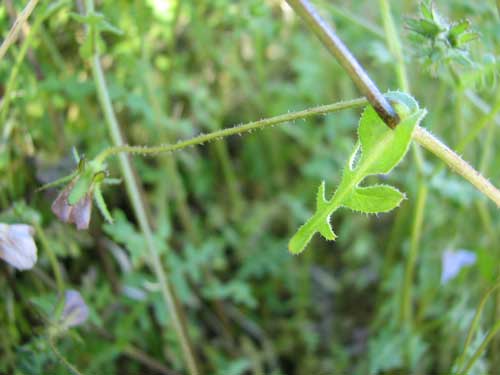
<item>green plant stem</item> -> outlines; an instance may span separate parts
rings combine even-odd
[[[7,35],[5,39],[0,46],[0,61],[2,60],[6,53],[9,47],[16,41],[20,31],[23,25],[27,20],[33,11],[39,1],[40,0],[30,0],[18,17]]]
[[[462,354],[457,361],[459,366],[465,359],[468,347],[471,345],[473,338],[474,334],[479,324],[479,321],[487,301],[490,295],[496,290],[500,287],[500,283],[498,280],[483,296],[477,309],[472,321],[464,344],[464,348]]]
[[[401,323],[410,327],[414,324],[415,318],[412,310],[413,280],[421,239],[423,221],[428,193],[427,181],[423,179],[424,171],[424,159],[419,147],[414,144],[412,146],[413,155],[415,159],[419,174],[416,200],[417,208],[414,215],[411,235],[410,252],[407,257],[406,261],[400,310],[401,310]],[[399,85],[404,92],[410,92],[410,87],[407,72],[404,60],[402,45],[392,15],[390,4],[388,0],[379,0],[381,10],[386,39],[389,49],[395,58],[395,70]],[[409,354],[412,350],[408,342],[406,346],[405,358],[409,364]]]
[[[500,330],[500,321],[498,321],[493,327],[470,359],[464,367],[459,372],[458,370],[458,374],[467,374],[471,368],[484,351],[489,343]]]
[[[59,351],[55,345],[55,344],[52,337],[49,337],[48,340],[47,340],[51,349],[56,356],[67,368],[73,375],[83,375],[75,366],[70,363],[69,362]]]
[[[48,242],[47,238],[42,227],[37,223],[33,221],[34,228],[35,226],[36,233],[49,259],[54,275],[56,281],[57,291],[61,296],[65,289],[65,284],[62,275],[56,254],[53,252],[52,248]]]
[[[287,122],[305,118],[320,114],[324,114],[341,110],[359,107],[368,104],[365,98],[351,100],[317,107],[301,111],[281,115],[233,127],[220,130],[210,133],[201,135],[173,144],[168,144],[148,147],[146,146],[139,146],[119,145],[105,149],[96,157],[96,161],[102,163],[109,157],[124,153],[151,155],[167,152],[171,152],[230,136],[268,127]],[[481,192],[489,198],[500,208],[500,191],[452,150],[422,127],[416,127],[413,136],[414,140],[449,165],[449,167],[467,180]]]
[[[415,213],[412,230],[410,249],[407,259],[404,276],[404,281],[402,295],[401,312],[401,320],[403,324],[412,325],[412,296],[411,289],[416,261],[418,254],[423,224],[425,204],[427,196],[428,190],[427,186],[424,184],[419,184],[419,190],[417,195],[417,199]]]
[[[347,9],[332,2],[326,5],[330,11],[343,18],[351,24],[355,25],[366,30],[379,38],[385,38],[384,31],[379,26],[372,23],[364,17],[355,14],[351,12]]]
[[[232,217],[239,217],[243,209],[244,203],[239,187],[238,181],[236,175],[235,175],[233,166],[231,162],[229,152],[226,143],[222,142],[217,142],[214,146],[215,152],[220,162],[223,175],[228,187],[228,191],[230,199],[230,205],[232,209]]]
[[[331,26],[321,18],[312,5],[308,0],[287,0],[288,3],[320,40],[330,53],[334,55],[337,60],[346,71],[357,87],[367,98],[383,121],[391,128],[395,127],[399,121],[399,117],[390,103],[382,94],[378,88],[342,41],[336,34]]]
[[[399,84],[404,92],[409,92],[409,84],[401,44],[391,11],[390,5],[388,0],[380,0],[379,2],[382,14],[386,40],[390,51],[396,60],[395,68]]]
[[[481,174],[486,174],[491,163],[491,158],[494,148],[495,132],[497,129],[493,122],[494,115],[500,110],[500,90],[497,94],[496,103],[489,115],[482,117],[488,119],[489,126],[481,146],[482,148],[482,153],[479,164],[479,170]],[[495,229],[495,225],[487,206],[484,201],[478,201],[476,205],[482,224],[489,236],[489,242],[492,249],[496,248],[496,244],[500,242],[500,237],[497,230]],[[494,312],[493,311],[494,320],[498,321],[500,318],[500,290],[497,288],[495,293]],[[496,336],[491,346],[492,353],[498,353],[500,345],[500,338]],[[493,356],[492,361],[492,368],[497,368],[500,362],[499,358],[497,356]],[[498,266],[496,270],[500,269]]]
[[[488,134],[495,128],[494,124],[495,120],[499,124],[497,115],[500,110],[500,95],[499,95],[493,107],[489,107],[486,103],[477,104],[476,107],[484,114],[458,143],[453,149],[458,153],[462,153],[468,145],[478,137],[486,127],[489,127],[487,138],[491,137]],[[445,165],[441,165],[435,169],[430,177],[430,179],[439,174],[443,169]],[[479,170],[483,175],[486,171],[482,169],[482,165],[485,153],[490,148],[483,148],[483,155]],[[486,106],[486,108],[482,108],[482,104]],[[484,113],[483,109],[489,111]]]
[[[18,82],[17,79],[22,63],[27,53],[32,41],[43,21],[45,17],[42,15],[36,18],[30,32],[24,40],[18,53],[14,64],[11,70],[9,78],[6,84],[5,92],[3,98],[0,109],[0,127],[4,125],[7,115],[10,103],[12,99],[12,93]]]
[[[475,93],[471,90],[465,90],[465,96],[470,100],[472,104],[482,112],[485,114],[489,114],[492,110],[489,104],[487,103]],[[494,118],[495,123],[500,126],[500,116],[496,115]]]
[[[167,375],[172,375],[177,373],[167,368],[162,364],[142,351],[136,348],[131,345],[127,345],[123,350],[124,353],[131,358],[145,365],[156,373]]]
[[[471,130],[468,131],[466,135],[459,143],[455,148],[458,152],[462,152],[468,144],[476,138],[483,131],[485,127],[489,126],[494,127],[494,121],[497,115],[500,111],[500,94],[497,100],[493,107],[491,108],[489,113],[485,115],[478,121],[474,125]]]
[[[470,182],[475,187],[481,192],[495,203],[500,208],[500,191],[489,181],[477,171],[473,168],[452,150],[422,127],[417,127],[413,134],[413,139],[446,163],[450,168]]]
[[[167,277],[166,272],[162,266],[161,260],[153,238],[152,230],[148,221],[145,208],[142,200],[137,181],[134,176],[133,170],[129,160],[126,155],[119,155],[119,160],[128,194],[141,229],[145,238],[147,247],[151,257],[151,265],[160,285],[162,294],[172,318],[172,322],[177,335],[180,341],[185,361],[191,374],[199,374],[193,351],[187,335],[187,330],[181,317],[181,309],[175,298],[173,289]],[[126,146],[120,146],[123,142],[119,126],[112,108],[104,77],[98,55],[94,55],[92,63],[92,68],[98,92],[99,99],[103,108],[112,139],[117,148]]]
[[[389,47],[389,49],[395,58],[395,70],[399,85],[403,91],[409,93],[410,89],[409,81],[404,59],[403,48],[392,15],[390,4],[388,0],[380,0],[380,5],[384,27],[386,41]],[[424,160],[421,152],[418,147],[413,146],[412,149],[418,170],[422,175],[424,168]],[[424,183],[422,179],[420,183]]]
[[[218,130],[207,134],[203,134],[174,144],[169,144],[149,147],[141,146],[134,146],[122,145],[108,148],[100,153],[95,160],[99,162],[103,162],[109,157],[117,154],[126,153],[131,153],[147,155],[174,151],[212,141],[221,139],[228,136],[245,133],[279,124],[323,114],[349,109],[361,107],[367,104],[367,100],[364,98],[355,99],[316,107],[297,112],[293,112],[240,125],[229,128]]]
[[[190,374],[198,374],[199,372],[193,349],[189,340],[182,310],[176,299],[173,288],[162,265],[158,250],[155,244],[151,227],[147,217],[137,180],[135,179],[131,163],[126,155],[119,155],[119,160],[127,191],[135,214],[142,232],[145,238],[146,246],[150,254],[150,265],[157,279],[176,334],[180,342],[183,356]],[[113,142],[118,148],[123,146],[123,139],[121,134],[120,127],[114,112],[102,69],[96,43],[93,43],[94,47],[94,53],[92,59],[92,70],[97,90],[98,97],[103,111],[105,115],[107,125]],[[87,10],[89,13],[94,11],[94,5],[93,0],[86,0]],[[94,35],[91,35],[95,42],[96,30],[90,30]]]
[[[173,195],[180,220],[184,228],[192,239],[197,243],[199,236],[196,230],[194,222],[191,217],[186,199],[186,190],[178,170],[177,162],[175,158],[166,157],[162,159],[168,174],[170,181],[166,184],[170,185],[170,191]],[[147,67],[147,71],[144,75],[144,79],[145,93],[151,104],[154,116],[153,121],[163,140],[170,141],[169,133],[161,124],[161,119],[166,117],[155,93],[155,83],[152,74],[152,68],[148,49],[144,46],[143,53],[143,57],[144,63]],[[148,44],[145,40],[144,45]]]
[[[366,95],[368,99],[382,119],[391,127],[395,126],[398,122],[397,117],[392,107],[381,93],[333,30],[316,12],[308,0],[286,0],[289,4],[303,19],[311,30],[315,33],[325,46],[337,59],[346,70],[359,89]],[[417,127],[414,132],[413,138],[419,143],[444,161],[454,170],[465,178],[492,200],[500,207],[500,192],[487,180],[449,148],[421,127]]]

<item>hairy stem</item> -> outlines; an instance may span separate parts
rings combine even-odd
[[[30,0],[26,6],[20,14],[14,23],[11,29],[7,35],[5,39],[0,46],[0,61],[2,60],[8,49],[16,40],[23,25],[27,20],[33,11],[39,1],[40,0]]]
[[[146,210],[140,192],[140,187],[134,175],[132,166],[127,156],[123,154],[119,156],[119,160],[129,198],[138,222],[145,239],[146,247],[150,254],[150,265],[158,281],[167,309],[170,313],[171,320],[175,331],[180,342],[182,351],[189,373],[194,374],[198,374],[199,372],[193,349],[189,340],[181,306],[177,302],[173,288],[167,276],[166,271],[163,266],[153,236],[152,230],[146,214]],[[100,61],[99,52],[95,41],[95,31],[90,30],[94,35],[90,35],[94,40],[94,54],[92,58],[92,69],[99,99],[113,143],[118,147],[123,147],[123,139],[121,133],[120,126],[116,118],[112,105]],[[94,12],[94,7],[93,0],[86,0],[87,12]]]
[[[367,100],[364,98],[355,99],[316,107],[297,112],[293,112],[240,125],[197,136],[190,139],[171,144],[148,147],[142,146],[134,146],[122,145],[109,148],[101,152],[96,158],[97,162],[102,162],[110,156],[123,153],[131,153],[147,155],[150,154],[156,154],[166,152],[170,152],[216,140],[229,136],[252,131],[300,119],[304,119],[312,116],[330,113],[348,109],[361,107],[367,104]]]
[[[273,126],[279,124],[310,117],[316,115],[329,113],[352,108],[356,108],[367,104],[367,100],[362,98],[311,108],[301,111],[289,113],[220,130],[210,133],[197,136],[177,143],[154,146],[132,146],[120,144],[102,151],[95,160],[102,163],[110,156],[126,153],[148,155],[180,150],[188,147],[202,144],[229,136]],[[416,127],[413,134],[413,140],[434,154],[443,161],[453,170],[459,174],[500,207],[500,191],[452,150],[422,127]]]
[[[495,203],[500,208],[500,191],[489,181],[477,171],[473,168],[451,149],[423,128],[417,127],[413,134],[413,139],[446,163],[450,168],[470,182],[475,187]]]

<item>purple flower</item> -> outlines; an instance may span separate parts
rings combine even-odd
[[[65,293],[65,299],[63,311],[61,317],[62,325],[66,328],[77,326],[83,324],[87,319],[89,315],[89,311],[88,307],[78,291],[74,290],[67,290]]]
[[[73,205],[69,205],[68,198],[74,186],[74,183],[71,183],[63,189],[54,201],[51,207],[53,212],[62,222],[75,224],[78,230],[88,229],[89,226],[92,208],[92,191],[88,192],[77,202]]]
[[[24,270],[31,269],[37,261],[37,248],[33,238],[34,232],[35,232],[33,227],[25,224],[11,224],[11,225],[0,223],[0,258],[19,270]]]
[[[442,285],[446,284],[449,280],[453,279],[460,271],[463,267],[473,265],[476,261],[476,254],[468,250],[460,249],[455,251],[453,250],[445,250],[442,255],[442,266],[441,283]]]

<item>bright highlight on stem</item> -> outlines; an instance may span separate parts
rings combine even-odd
[[[27,20],[33,11],[39,1],[40,0],[30,0],[29,2],[20,14],[11,29],[2,43],[0,47],[0,60],[2,60],[9,47],[15,42],[17,38],[22,26]]]

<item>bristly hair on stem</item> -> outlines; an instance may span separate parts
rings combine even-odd
[[[343,110],[362,107],[367,104],[366,98],[358,98],[356,99],[348,100],[295,112],[293,112],[240,125],[216,131],[206,134],[202,134],[190,139],[178,142],[174,144],[168,144],[156,146],[133,146],[123,145],[111,147],[101,152],[95,159],[100,163],[104,162],[108,157],[122,153],[145,154],[156,154],[176,151],[188,147],[201,144],[229,136],[243,133],[265,128],[299,119],[304,119],[312,116],[336,112]]]

